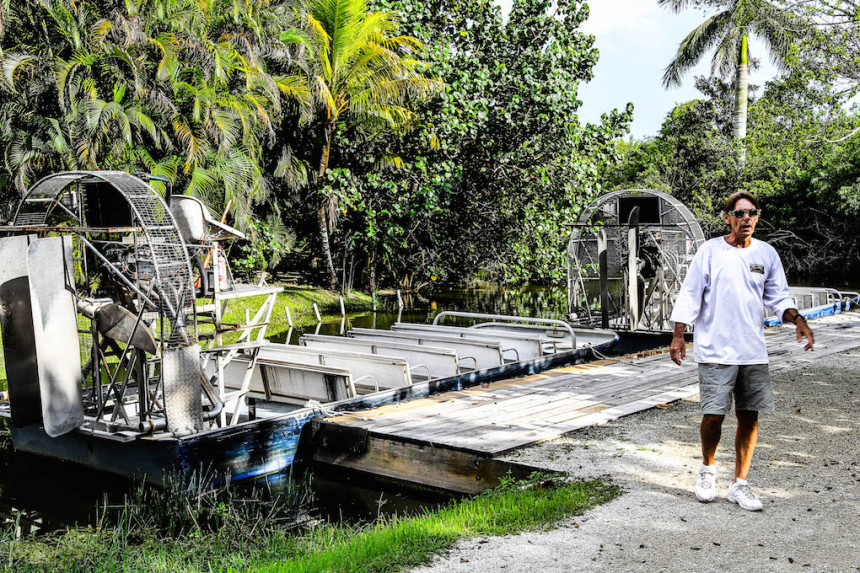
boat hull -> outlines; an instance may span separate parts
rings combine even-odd
[[[857,306],[857,301],[850,299],[829,304],[798,310],[799,314],[803,316],[807,319],[811,319],[834,315],[849,311],[852,306]],[[771,327],[780,325],[782,322],[779,317],[773,316],[764,320],[764,327]]]
[[[81,431],[74,431],[52,439],[38,425],[21,428],[9,427],[13,444],[16,450],[83,465],[87,467],[157,484],[172,474],[190,477],[196,473],[214,484],[251,478],[288,469],[294,461],[303,426],[317,414],[304,408],[300,413],[285,415],[202,432],[184,438],[162,437],[150,437],[127,441]]]

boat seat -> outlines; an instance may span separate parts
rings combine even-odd
[[[244,233],[215,219],[201,200],[195,197],[186,195],[171,195],[170,200],[170,209],[175,219],[180,233],[185,241],[189,243],[206,243],[231,239],[245,239]]]

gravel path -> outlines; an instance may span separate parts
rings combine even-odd
[[[717,501],[705,505],[694,500],[693,489],[699,460],[698,425],[700,416],[697,397],[676,403],[667,409],[654,409],[517,451],[510,459],[568,472],[580,478],[607,477],[622,487],[624,495],[552,531],[461,542],[454,550],[415,572],[673,572],[677,571],[716,572],[860,572],[860,351],[855,350],[780,370],[774,377],[778,412],[761,417],[759,439],[749,482],[766,504],[763,513],[748,513],[724,499],[732,475],[734,422],[727,416],[717,462],[719,468]]]

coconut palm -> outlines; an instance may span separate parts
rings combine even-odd
[[[308,0],[304,7],[308,18],[303,26],[284,33],[281,39],[307,47],[313,54],[309,83],[313,99],[313,125],[317,126],[318,152],[313,190],[318,196],[316,204],[318,229],[324,263],[331,287],[335,288],[336,280],[328,237],[336,222],[337,200],[333,195],[325,193],[325,181],[336,133],[341,129],[348,129],[358,137],[367,136],[388,130],[399,131],[407,129],[416,116],[408,105],[442,88],[442,83],[424,76],[421,71],[422,63],[414,57],[423,48],[419,41],[409,36],[397,35],[398,23],[396,12],[370,12],[365,0]]]
[[[781,9],[773,2],[766,0],[658,0],[658,4],[678,12],[692,5],[710,5],[720,10],[697,26],[680,44],[673,60],[665,70],[663,81],[664,87],[680,85],[682,76],[697,64],[706,53],[715,48],[711,68],[711,75],[726,78],[734,76],[735,96],[733,135],[738,142],[746,137],[749,64],[751,60],[749,49],[749,38],[754,35],[765,43],[772,61],[778,66],[784,66],[794,41],[809,29],[805,21],[793,13]]]

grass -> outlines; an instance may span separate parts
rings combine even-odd
[[[274,334],[288,330],[288,322],[286,318],[285,307],[289,307],[292,317],[294,326],[304,326],[316,324],[316,320],[313,310],[313,303],[317,304],[321,314],[335,314],[340,317],[340,293],[308,287],[290,286],[284,288],[283,292],[277,295],[277,300],[268,328],[268,334]],[[225,322],[238,322],[244,320],[246,308],[250,310],[252,316],[257,308],[264,302],[266,296],[240,299],[230,303],[224,315]],[[351,291],[343,295],[346,313],[352,313],[371,310],[372,306],[372,299],[369,295],[355,291]]]
[[[365,526],[325,524],[293,531],[241,517],[215,521],[216,527],[195,526],[180,534],[170,537],[160,534],[153,521],[144,518],[124,519],[121,526],[70,530],[53,536],[15,540],[9,527],[0,540],[0,557],[9,571],[73,571],[104,572],[169,571],[173,572],[244,571],[289,573],[320,572],[392,573],[405,570],[429,561],[434,555],[450,548],[459,540],[477,536],[505,535],[530,530],[544,530],[554,527],[562,520],[610,500],[620,494],[617,487],[600,481],[551,483],[547,488],[538,476],[528,484],[510,481],[493,491],[412,517],[386,518]],[[209,504],[225,514],[232,514],[231,505]],[[184,510],[195,513],[187,504]]]
[[[284,308],[290,308],[294,326],[303,326],[316,324],[316,319],[312,309],[315,302],[322,314],[340,314],[340,293],[301,286],[288,286],[279,294],[267,330],[268,335],[274,335],[287,330],[289,327]],[[266,298],[265,296],[234,300],[230,302],[224,315],[224,322],[235,323],[244,321],[246,308],[253,315]],[[343,295],[345,310],[349,313],[370,310],[372,305],[371,296],[356,291],[352,291]],[[2,345],[0,345],[0,391],[7,388],[6,368]],[[87,330],[90,326],[90,320],[78,315],[78,327]],[[200,330],[204,332],[212,327],[200,324]],[[88,352],[88,348],[81,347],[82,355]],[[201,299],[200,303],[209,302]],[[238,337],[234,335],[227,340]]]

